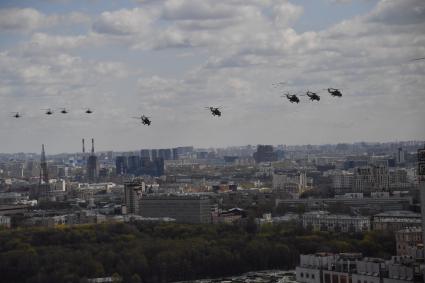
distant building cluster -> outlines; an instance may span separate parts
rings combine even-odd
[[[85,139],[82,139],[82,151],[74,154],[48,155],[48,145],[42,147],[41,154],[30,153],[0,154],[0,215],[6,217],[2,226],[9,227],[36,225],[73,225],[114,221],[146,220],[171,221],[191,223],[243,223],[247,218],[247,212],[254,213],[258,225],[295,221],[308,230],[362,233],[369,230],[394,231],[421,226],[416,157],[416,150],[422,146],[422,142],[383,143],[379,144],[369,143],[291,146],[285,145],[252,145],[221,148],[196,148],[192,146],[119,152],[107,151],[103,152],[95,151],[95,143],[91,138],[91,149],[86,152]]]

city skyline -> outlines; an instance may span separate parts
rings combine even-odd
[[[190,144],[196,147],[222,147],[234,144],[333,144],[341,142],[403,140],[425,140],[422,123],[425,119],[423,94],[425,69],[425,60],[411,61],[424,56],[425,2],[418,0],[394,0],[342,1],[338,0],[302,1],[209,1],[181,0],[135,1],[50,1],[34,0],[25,2],[5,1],[0,2],[0,66],[3,71],[0,75],[0,125],[2,152],[39,152],[41,144],[46,144],[50,153],[80,151],[80,137],[95,138],[99,151],[112,150],[124,151],[133,148],[163,148]],[[300,104],[292,104],[280,96],[284,91],[303,92],[308,90],[319,91],[323,100],[312,103],[303,97]],[[146,128],[130,117],[143,114],[152,117],[152,125]],[[222,106],[223,117],[213,117],[205,110],[206,106]],[[69,108],[69,114],[46,116],[42,109],[51,108],[58,112],[61,107]],[[332,97],[323,90],[329,87],[342,88],[343,98]],[[20,112],[24,116],[19,119],[13,118],[11,112]],[[285,82],[281,89],[273,88],[272,83]],[[83,114],[86,107],[95,111],[90,115]]]
[[[130,149],[125,149],[119,150],[112,148],[102,148],[99,150],[96,149],[95,154],[101,154],[110,152],[122,154],[136,153],[140,153],[141,150],[155,150],[179,148],[193,147],[194,151],[198,152],[201,150],[228,150],[247,147],[251,146],[254,151],[259,145],[270,145],[277,149],[282,146],[292,149],[297,147],[301,148],[310,146],[314,148],[317,147],[329,146],[334,147],[341,145],[355,146],[364,143],[368,146],[375,145],[397,145],[406,144],[425,145],[425,141],[419,140],[405,140],[403,141],[362,141],[346,142],[334,143],[312,144],[287,144],[283,143],[265,144],[267,143],[259,144],[250,143],[246,144],[222,146],[197,146],[188,144],[184,145],[157,147],[141,147]],[[80,149],[75,151],[64,151],[56,152],[48,151],[48,144],[41,144],[38,151],[30,152],[31,151],[7,152],[0,152],[0,154],[8,155],[19,154],[31,154],[40,155],[40,148],[43,146],[47,147],[46,156],[52,156],[66,154],[83,154],[82,147],[80,140]],[[86,144],[84,153],[89,156],[91,152],[87,150],[87,146]],[[95,148],[98,148],[97,144]]]

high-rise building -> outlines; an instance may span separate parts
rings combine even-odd
[[[157,149],[152,149],[151,152],[151,160],[155,160],[158,156],[158,152]]]
[[[272,162],[277,161],[277,154],[278,153],[274,152],[273,147],[272,145],[259,145],[257,146],[257,150],[253,155],[253,156],[257,163],[264,162]]]
[[[92,139],[92,145],[91,154],[88,158],[87,163],[87,178],[89,182],[96,182],[99,176],[99,168],[98,159],[96,155],[95,156],[94,143],[94,139]]]
[[[128,157],[128,173],[136,175],[139,173],[140,169],[140,157],[136,155],[132,155]]]
[[[42,148],[40,164],[40,175],[39,184],[48,184],[49,182],[48,172],[46,159],[45,155],[45,151],[44,144],[42,144]]]
[[[159,149],[158,152],[158,157],[163,158],[165,160],[171,160],[172,158],[172,150],[170,149]]]
[[[141,179],[134,179],[134,180],[127,182],[124,183],[124,199],[127,212],[127,214],[140,214],[140,207],[142,198],[142,194],[145,190],[145,184],[143,180]]]
[[[399,164],[404,164],[405,162],[405,153],[404,151],[400,146],[397,151],[396,158],[396,163]]]
[[[150,151],[149,149],[142,149],[140,152],[140,157],[143,158],[151,160]]]
[[[123,175],[127,174],[128,163],[127,162],[127,157],[125,156],[117,156],[115,161],[116,167],[116,174],[119,175]]]
[[[420,197],[421,203],[422,233],[423,246],[425,247],[425,145],[424,148],[418,149],[417,154],[418,165],[417,170],[417,176],[419,184]]]

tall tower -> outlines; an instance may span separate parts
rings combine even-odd
[[[45,155],[45,151],[44,144],[42,144],[42,148],[40,164],[40,177],[39,184],[48,184],[49,182],[47,164]]]
[[[30,196],[39,200],[41,199],[45,199],[49,197],[51,193],[49,181],[47,164],[46,160],[44,144],[43,143],[42,148],[40,163],[40,175],[38,188],[31,192]]]
[[[99,176],[99,166],[97,156],[95,155],[94,146],[94,140],[92,137],[92,147],[90,156],[88,157],[87,164],[87,177],[88,181],[93,182],[95,182]]]

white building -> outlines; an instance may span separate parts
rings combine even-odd
[[[352,172],[344,171],[340,171],[331,175],[332,181],[332,187],[335,191],[336,194],[342,194],[346,192],[351,192],[353,184],[353,174]]]
[[[423,270],[420,269],[420,265],[414,261],[411,257],[398,257],[394,256],[391,260],[387,261],[379,258],[362,258],[362,255],[357,253],[345,253],[337,254],[318,253],[311,255],[300,255],[300,265],[296,267],[296,281],[302,283],[406,283],[421,282],[423,279]]]
[[[273,173],[272,178],[272,187],[274,191],[278,191],[286,193],[293,198],[298,198],[302,193],[308,189],[307,177],[305,172],[297,172],[295,173],[283,173],[277,174]]]
[[[311,212],[303,213],[303,227],[310,229],[310,228],[314,231],[330,231],[353,232],[361,232],[370,230],[370,220],[368,217],[358,216],[353,216],[338,214],[331,214],[325,211],[315,211]]]

